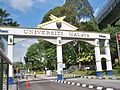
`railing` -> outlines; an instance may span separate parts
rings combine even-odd
[[[0,47],[0,58],[6,63],[12,64],[12,63],[9,58],[5,55],[2,49]]]

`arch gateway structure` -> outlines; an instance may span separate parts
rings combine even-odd
[[[76,31],[77,29],[76,27],[64,21],[65,16],[63,17],[58,18],[58,17],[51,15],[50,17],[51,19],[52,20],[41,24],[39,24],[37,28],[24,28],[4,27],[0,27],[0,35],[8,35],[8,56],[12,63],[13,61],[13,43],[16,43],[17,40],[21,38],[41,38],[50,42],[54,44],[56,44],[57,52],[57,70],[58,80],[63,80],[63,67],[62,50],[62,45],[68,42],[70,42],[74,40],[77,40],[87,42],[93,45],[94,45],[95,51],[96,70],[96,74],[98,77],[102,76],[102,68],[101,59],[104,58],[106,59],[107,73],[107,75],[112,75],[112,68],[111,59],[109,43],[110,36],[109,34],[99,33],[92,32]],[[10,65],[9,70],[9,83],[12,83],[13,74],[13,70],[12,65]],[[105,53],[101,54],[100,49],[101,46],[100,42],[102,39]]]

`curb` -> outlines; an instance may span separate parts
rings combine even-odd
[[[72,75],[67,75],[69,76],[65,77],[65,79],[70,78],[83,78],[88,79],[86,78],[91,79],[106,79],[109,80],[107,79],[114,80],[120,80],[120,78],[114,78],[109,76],[107,77],[98,77],[88,76],[84,76]]]
[[[77,86],[80,87],[78,86],[85,88],[93,89],[93,88],[97,90],[116,90],[116,89],[108,87],[99,86],[89,85],[82,83],[83,84],[80,83],[67,81],[61,80],[52,80],[52,81],[60,83],[68,84],[69,85]]]

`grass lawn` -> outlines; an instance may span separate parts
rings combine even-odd
[[[83,71],[75,71],[70,74],[76,74],[82,76],[95,75],[96,75],[96,70],[87,70]],[[116,76],[120,76],[120,69],[116,68],[118,69],[113,69],[112,72],[113,75]],[[103,71],[102,74],[104,76],[106,76],[106,71]]]
[[[45,72],[43,71],[40,71],[36,72],[36,74],[45,74]]]
[[[83,76],[88,75],[96,75],[96,71],[94,70],[87,70],[83,71],[75,71],[70,74],[75,74]]]

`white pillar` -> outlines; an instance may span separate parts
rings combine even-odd
[[[107,56],[106,60],[107,59],[106,61],[107,67],[107,75],[111,75],[112,73],[112,68],[111,57],[109,44],[109,40],[106,39],[105,42],[105,52]]]
[[[102,67],[101,62],[100,53],[99,40],[97,39],[95,39],[95,54],[96,64],[97,72],[96,73],[98,77],[102,75]]]
[[[8,56],[7,54],[8,58],[12,61],[10,62],[13,62],[13,35],[8,35]],[[9,65],[9,83],[12,84],[13,82],[13,65]]]
[[[57,37],[57,69],[58,79],[61,80],[63,79],[63,66],[62,53],[62,46],[61,37]]]

